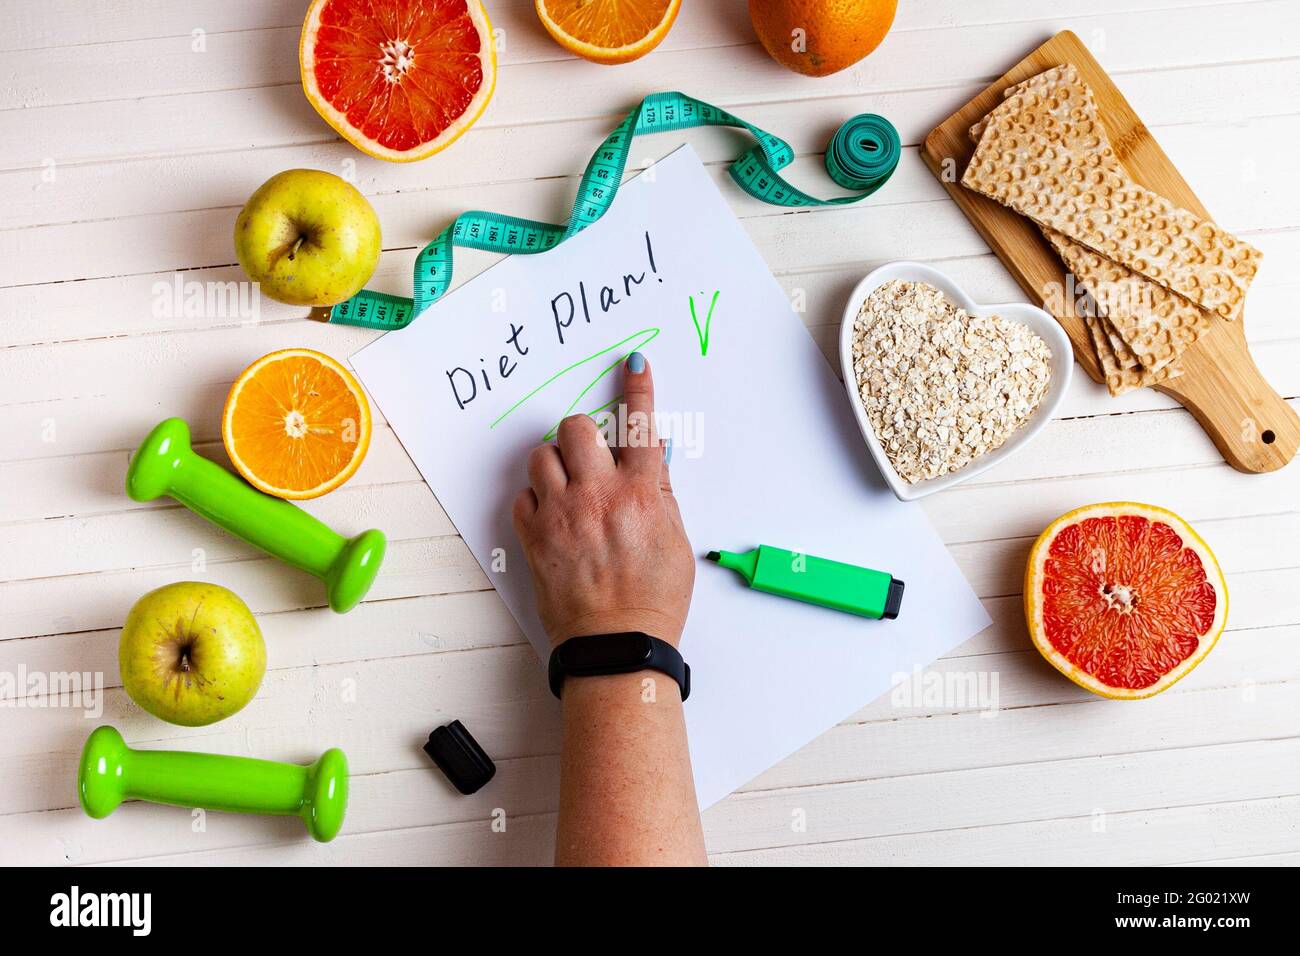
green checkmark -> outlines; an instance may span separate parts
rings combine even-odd
[[[702,358],[707,356],[709,341],[711,321],[715,306],[720,294],[720,290],[714,292],[702,330],[698,319],[694,297],[688,296],[692,321],[696,331],[700,346]]]

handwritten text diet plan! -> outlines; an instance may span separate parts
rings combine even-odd
[[[507,319],[501,354],[445,369],[448,394],[460,410],[495,391],[514,375],[533,353],[528,343],[538,335],[551,336],[557,346],[568,346],[576,354],[589,346],[591,335],[584,330],[589,325],[597,336],[604,317],[636,297],[639,304],[652,297],[651,306],[663,310],[688,308],[699,339],[701,357],[707,356],[710,324],[721,291],[689,296],[686,304],[665,302],[660,286],[664,283],[655,259],[654,241],[648,229],[644,234],[644,263],[640,271],[625,271],[609,284],[597,285],[579,279],[576,289],[559,291],[546,302],[522,311],[541,314],[540,321]],[[646,348],[663,331],[660,326],[647,326],[579,358],[542,381],[508,407],[490,423],[494,428],[536,397],[547,394],[549,408],[569,397],[556,421],[543,437],[543,441],[553,438],[560,419],[577,412],[595,416],[616,406],[621,396],[597,405],[587,399],[599,382],[616,369],[628,353]],[[506,290],[497,290],[497,305],[505,312]]]

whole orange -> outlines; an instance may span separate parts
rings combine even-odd
[[[749,7],[752,22],[759,40],[770,55],[789,69],[811,76],[824,76],[845,69],[871,53],[888,33],[896,14],[897,0],[750,0]]]

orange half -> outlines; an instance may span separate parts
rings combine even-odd
[[[403,163],[423,159],[445,148],[472,126],[490,101],[496,81],[496,58],[491,25],[480,0],[314,0],[305,18],[299,49],[302,86],[308,99],[326,122],[357,148],[374,157]]]
[[[316,498],[344,484],[356,471],[368,450],[372,427],[367,399],[353,375],[332,357],[309,349],[287,349],[266,354],[240,373],[228,396],[222,418],[222,439],[232,464],[249,483],[265,493],[287,499]]]
[[[536,11],[544,27],[561,46],[578,56],[601,64],[617,64],[632,61],[650,52],[666,37],[679,11],[681,0],[535,0]]]

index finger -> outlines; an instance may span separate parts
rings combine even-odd
[[[633,352],[626,361],[624,367],[624,394],[627,411],[626,445],[619,448],[619,469],[634,474],[648,476],[658,480],[661,474],[663,453],[654,430],[654,384],[649,364],[641,352]]]

